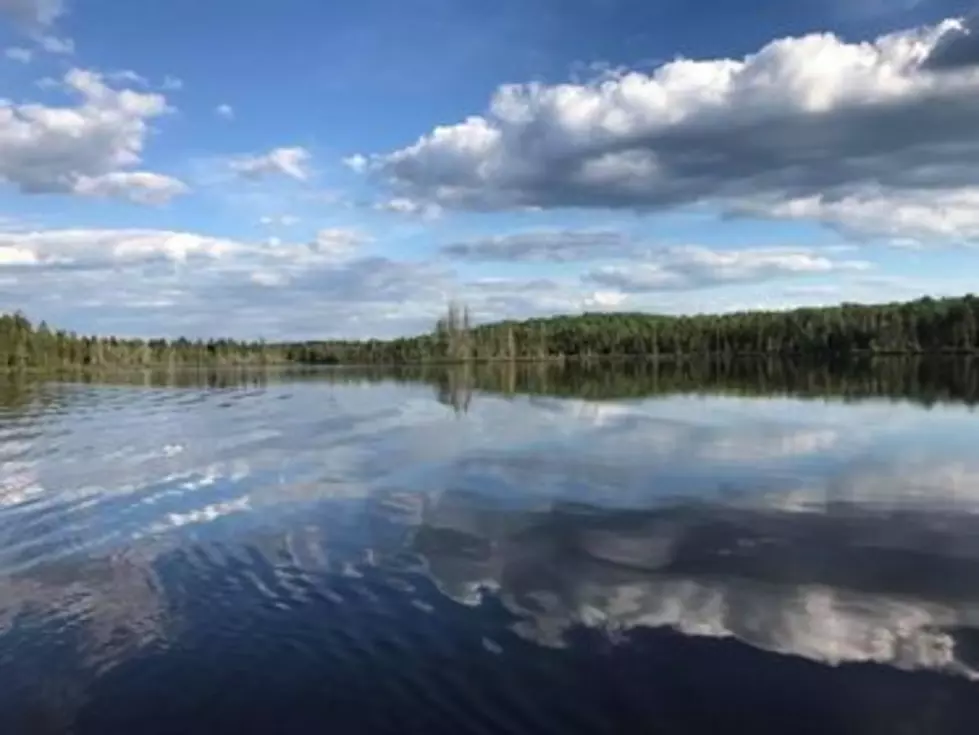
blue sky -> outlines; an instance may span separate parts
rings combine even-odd
[[[0,307],[82,332],[276,338],[389,336],[426,330],[451,298],[468,302],[479,320],[610,308],[678,313],[910,298],[975,290],[979,233],[979,31],[969,3],[950,0],[707,0],[501,0],[492,4],[431,0],[326,3],[311,0],[120,3],[113,0],[0,0]]]

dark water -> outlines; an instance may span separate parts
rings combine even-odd
[[[100,381],[0,379],[0,733],[858,733],[974,733],[979,731],[979,429],[976,370],[967,363],[882,363],[829,370],[787,365],[648,367],[530,368],[409,373],[133,376]]]

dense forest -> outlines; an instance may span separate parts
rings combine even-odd
[[[673,359],[702,355],[724,357],[756,355],[837,358],[845,355],[967,353],[979,352],[979,299],[969,295],[962,298],[920,299],[912,302],[870,305],[844,304],[833,307],[686,316],[669,316],[638,313],[593,313],[471,326],[467,309],[452,305],[430,334],[392,340],[314,341],[295,343],[244,342],[226,339],[199,340],[131,339],[85,336],[49,328],[45,323],[34,326],[23,314],[0,315],[0,364],[10,368],[115,367],[300,364],[395,364],[437,362],[508,361],[626,357]]]

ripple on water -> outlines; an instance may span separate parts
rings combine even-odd
[[[909,406],[767,405],[765,401],[663,398],[616,403],[474,397],[465,416],[436,401],[431,386],[288,381],[244,388],[39,385],[0,412],[0,722],[18,722],[11,732],[121,733],[255,731],[279,732],[572,733],[636,731],[712,732],[720,721],[753,732],[894,732],[900,724],[939,734],[979,721],[976,656],[979,626],[979,466],[973,458],[974,418],[950,408],[925,413]]]

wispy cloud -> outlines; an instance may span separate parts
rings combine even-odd
[[[234,159],[229,162],[230,169],[242,177],[256,179],[272,175],[281,175],[300,181],[306,181],[310,175],[309,166],[311,159],[311,154],[303,147],[279,147],[262,154],[242,156]]]

